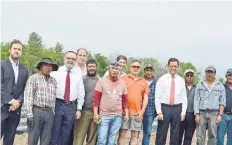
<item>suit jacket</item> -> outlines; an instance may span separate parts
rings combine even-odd
[[[8,109],[9,105],[8,103],[13,99],[20,100],[22,107],[22,104],[24,100],[24,91],[28,77],[28,69],[24,67],[24,65],[20,63],[19,64],[18,69],[19,69],[18,73],[18,77],[17,84],[15,84],[15,77],[14,72],[10,59],[8,58],[9,59],[2,60],[1,63],[1,107],[2,111],[5,110],[9,110],[5,108],[7,107]]]

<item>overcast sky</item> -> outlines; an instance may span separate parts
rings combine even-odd
[[[199,69],[203,71],[207,65],[214,65],[218,71],[218,75],[223,76],[228,68],[232,68],[231,60],[232,56],[232,2],[137,2],[77,2],[73,1],[67,2],[6,2],[2,3],[1,37],[2,41],[10,41],[15,38],[19,39],[26,43],[29,33],[36,31],[42,38],[44,44],[48,47],[54,46],[57,41],[64,45],[65,50],[75,50],[81,47],[86,48],[94,53],[102,53],[108,57],[111,53],[120,53],[127,56],[142,57],[154,57],[165,63],[171,57],[177,57],[181,61],[191,62]]]

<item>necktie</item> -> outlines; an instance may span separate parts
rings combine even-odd
[[[173,105],[174,104],[175,96],[175,85],[174,76],[172,76],[171,86],[170,93],[170,105]]]
[[[70,100],[70,71],[68,71],[66,77],[66,82],[65,89],[64,100],[67,102],[71,101]]]

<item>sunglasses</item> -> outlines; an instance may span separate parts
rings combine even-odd
[[[134,69],[136,68],[139,69],[140,69],[140,66],[130,66]]]
[[[188,77],[194,77],[194,75],[190,74],[188,74],[184,76]]]

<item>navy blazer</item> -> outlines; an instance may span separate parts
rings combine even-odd
[[[6,108],[10,107],[8,103],[13,99],[21,100],[20,101],[22,106],[24,99],[24,91],[28,77],[28,70],[23,64],[19,63],[19,67],[17,84],[15,84],[15,77],[13,68],[11,62],[9,58],[6,59],[1,61],[1,109],[3,110],[7,110],[2,108],[8,107]]]

